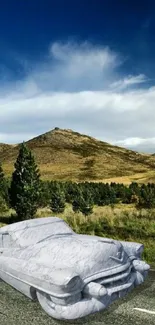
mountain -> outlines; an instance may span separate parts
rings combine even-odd
[[[155,156],[148,154],[143,154],[130,150],[116,146],[110,144],[96,139],[92,137],[75,132],[69,129],[60,129],[56,127],[55,129],[44,134],[38,136],[26,142],[27,146],[31,149],[33,154],[40,169],[42,179],[51,180],[53,179],[79,181],[113,181],[126,183],[130,183],[131,181],[146,182],[155,180]],[[10,176],[14,168],[14,164],[17,156],[20,144],[12,145],[4,144],[0,143],[0,158],[5,173]]]

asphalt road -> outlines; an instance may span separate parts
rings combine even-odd
[[[60,321],[53,319],[46,314],[40,307],[38,302],[34,302],[30,300],[26,297],[21,294],[11,287],[3,282],[0,282],[0,325],[31,325],[29,324],[38,325],[61,325],[69,324],[75,325],[81,324],[88,325],[86,324],[97,325],[130,325],[128,324],[137,325],[155,325],[155,271],[150,271],[149,275],[145,283],[133,290],[126,298],[120,299],[112,304],[107,310],[86,317],[75,321]],[[154,311],[154,314],[151,314],[133,309],[136,308],[146,309],[150,311]]]

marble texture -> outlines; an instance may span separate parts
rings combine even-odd
[[[44,310],[51,316],[57,319],[76,319],[96,312],[106,308],[115,300],[122,297],[135,287],[144,281],[148,273],[149,265],[142,261],[141,257],[144,247],[142,244],[131,242],[118,241],[102,237],[76,234],[62,219],[55,217],[49,217],[24,221],[5,226],[0,229],[0,278],[27,296],[31,299],[37,299]]]

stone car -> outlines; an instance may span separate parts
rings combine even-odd
[[[119,241],[107,238],[89,235],[77,234],[61,219],[56,217],[46,217],[18,222],[4,227],[0,228],[0,278],[7,283],[31,299],[37,299],[46,313],[56,319],[77,319],[104,309],[110,305],[115,300],[125,295],[133,288],[143,282],[147,275],[149,269],[149,265],[142,261],[141,256],[144,248],[143,244]]]

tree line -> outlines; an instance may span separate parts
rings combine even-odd
[[[11,208],[15,210],[19,221],[29,219],[34,217],[38,208],[49,207],[55,214],[64,212],[66,204],[67,203],[71,204],[74,212],[81,212],[86,216],[92,213],[95,205],[100,206],[109,205],[113,206],[117,203],[124,203],[126,204],[135,203],[137,208],[146,208],[150,209],[155,207],[155,184],[153,183],[144,184],[140,185],[133,181],[128,187],[123,184],[118,184],[114,182],[110,184],[100,182],[96,183],[92,182],[84,182],[78,183],[70,181],[45,181],[41,180],[39,170],[31,151],[23,141],[20,147],[18,156],[14,166],[14,171],[12,174],[11,180],[5,177],[1,164],[0,166],[0,210],[3,211],[6,209]]]

